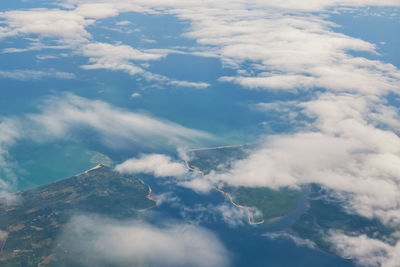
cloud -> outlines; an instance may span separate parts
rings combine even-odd
[[[343,234],[337,233],[332,233],[330,239],[335,245],[337,253],[343,257],[350,257],[354,258],[357,264],[361,266],[376,267],[378,266],[383,267],[393,267],[398,266],[400,258],[400,241],[393,245],[390,245],[384,242],[380,241],[376,239],[370,238],[365,235],[355,236],[347,236]]]
[[[175,85],[206,87],[205,83],[194,84],[178,81],[148,72],[137,66],[136,61],[153,60],[165,54],[131,48],[118,44],[102,44],[94,41],[86,29],[98,19],[113,16],[123,12],[160,13],[169,14],[190,23],[183,37],[195,39],[199,47],[193,53],[221,58],[224,65],[238,70],[236,75],[221,77],[219,81],[236,83],[248,89],[289,91],[294,94],[308,94],[307,100],[297,103],[294,112],[305,116],[305,126],[294,133],[266,137],[262,144],[247,158],[233,163],[231,169],[223,173],[212,173],[204,177],[195,176],[174,180],[178,183],[204,192],[221,183],[239,186],[280,188],[284,186],[295,187],[311,183],[318,183],[334,192],[330,195],[344,200],[346,210],[371,218],[375,217],[386,223],[400,223],[400,194],[399,183],[400,165],[399,114],[398,109],[388,105],[385,99],[389,93],[397,94],[400,87],[400,72],[395,66],[381,61],[353,55],[353,52],[365,52],[379,57],[375,44],[336,32],[337,25],[329,21],[329,13],[343,7],[400,6],[399,0],[337,0],[275,1],[271,0],[197,1],[124,0],[116,2],[112,1],[70,0],[64,2],[69,10],[48,9],[4,12],[0,14],[4,20],[0,30],[0,38],[15,36],[38,35],[42,38],[55,38],[78,53],[89,57],[89,62],[84,68],[100,68],[126,72],[132,75],[142,75],[146,80]],[[64,101],[58,101],[42,109],[43,114],[31,116],[32,120],[43,126],[51,135],[58,136],[71,131],[76,126],[85,125],[102,133],[103,140],[117,140],[112,136],[132,140],[170,140],[175,144],[187,139],[191,142],[207,136],[202,133],[143,115],[119,110],[101,102],[69,97]],[[377,240],[366,240],[378,248],[379,263],[389,261],[393,258],[392,247]],[[119,52],[125,56],[118,58]],[[354,254],[361,253],[354,249]],[[387,252],[379,254],[382,249]]]
[[[191,129],[182,126],[175,123],[155,118],[148,115],[123,110],[112,106],[105,102],[96,100],[91,100],[71,94],[67,94],[61,97],[57,97],[48,99],[41,108],[41,113],[28,115],[28,120],[36,126],[32,135],[60,138],[72,133],[80,127],[86,127],[86,129],[91,129],[98,133],[105,144],[112,147],[116,147],[124,141],[139,142],[145,145],[147,141],[154,145],[158,144],[167,145],[172,145],[194,143],[212,138],[212,136],[204,132]]]
[[[216,187],[215,186],[214,184],[208,180],[203,178],[198,175],[187,176],[188,179],[184,180],[178,180],[177,184],[183,187],[191,189],[197,192],[198,193],[203,193],[201,194],[207,193]]]
[[[0,38],[20,36],[21,35],[39,35],[44,38],[57,38],[62,40],[70,45],[75,45],[88,40],[92,36],[86,31],[85,27],[94,23],[94,20],[87,19],[79,14],[65,10],[55,9],[32,9],[22,11],[14,10],[0,13],[0,17],[3,18],[3,24],[7,25],[0,28]]]
[[[15,190],[17,182],[17,177],[13,169],[13,165],[10,163],[8,149],[15,144],[22,134],[19,127],[18,122],[12,119],[8,118],[1,118],[0,121],[0,203],[7,203],[16,200],[15,196],[8,192]]]
[[[130,63],[130,61],[135,60],[146,60],[144,61],[153,60],[157,60],[164,56],[163,55],[157,54],[144,53],[129,46],[125,45],[115,45],[104,43],[90,43],[82,47],[82,54],[87,57],[88,57],[91,64],[80,66],[84,69],[98,69],[121,70],[128,73],[128,74],[133,75],[144,72],[143,69],[134,64]]]
[[[209,87],[210,85],[209,83],[201,82],[192,82],[177,80],[172,80],[168,83],[171,85],[182,87],[195,88],[199,89],[203,89]]]
[[[133,93],[131,95],[132,98],[137,98],[141,97],[141,94],[137,92]]]
[[[112,4],[104,3],[91,3],[87,4],[83,4],[78,6],[73,12],[85,18],[94,19],[103,19],[113,17],[118,15],[119,13],[118,9],[113,6]]]
[[[120,21],[115,24],[115,25],[120,26],[126,26],[132,24],[130,21],[124,20],[122,21]]]
[[[69,223],[60,239],[63,248],[68,250],[73,260],[85,266],[104,266],[108,265],[129,266],[135,265],[166,266],[227,266],[229,262],[229,255],[227,251],[214,234],[201,227],[188,224],[168,224],[161,226],[154,226],[138,221],[117,221],[95,216],[75,216]]]
[[[381,61],[352,55],[354,51],[368,53],[377,56],[376,45],[335,31],[340,26],[332,23],[326,15],[333,9],[345,7],[390,6],[400,6],[399,1],[384,1],[335,0],[325,1],[312,0],[302,1],[228,1],[174,1],[125,1],[113,5],[121,11],[122,7],[132,11],[142,8],[170,14],[191,23],[184,36],[196,40],[199,45],[208,48],[207,55],[218,56],[225,65],[238,69],[238,75],[221,77],[220,81],[237,83],[248,89],[267,90],[282,90],[309,95],[307,101],[297,103],[291,118],[296,117],[296,113],[304,115],[307,123],[295,133],[271,136],[265,139],[262,146],[254,151],[248,158],[232,164],[232,169],[224,173],[212,173],[202,178],[197,177],[181,183],[206,190],[221,182],[236,186],[264,186],[275,188],[285,186],[296,187],[310,183],[318,183],[334,191],[336,196],[345,200],[347,210],[370,218],[376,217],[387,223],[400,221],[400,194],[399,185],[400,141],[395,133],[398,129],[398,110],[386,103],[385,97],[390,93],[398,94],[400,86],[400,72],[395,66]],[[87,1],[67,1],[77,5]]]
[[[303,239],[297,236],[290,234],[286,232],[270,232],[262,235],[267,238],[273,240],[282,239],[286,239],[291,241],[294,243],[298,246],[304,246],[310,248],[314,248],[316,247],[315,243],[308,239]]]
[[[236,228],[234,227],[242,226],[248,224],[248,211],[244,209],[238,208],[234,206],[229,203],[230,204],[225,204],[217,206],[213,208],[216,213],[221,215],[224,222],[231,227]]]
[[[162,154],[143,154],[137,158],[131,158],[116,166],[116,170],[123,173],[128,173],[132,174],[143,173],[152,175],[158,178],[164,178],[168,177],[168,182],[173,182],[180,186],[191,189],[202,194],[207,193],[215,187],[211,182],[204,178],[197,172],[189,171],[189,170],[182,160],[178,161],[174,161],[170,156]]]
[[[183,218],[187,221],[191,221],[197,224],[201,224],[204,223],[208,224],[217,222],[218,223],[223,222],[231,228],[235,228],[243,226],[248,224],[248,216],[250,211],[250,215],[257,215],[261,214],[256,209],[250,210],[239,208],[234,206],[230,203],[226,203],[218,205],[214,205],[210,204],[206,205],[197,204],[191,207],[184,204],[184,202],[182,202],[176,207],[180,208],[180,213]]]
[[[45,72],[46,71],[26,70],[15,70],[11,71],[0,71],[0,78],[8,79],[23,80],[37,80],[45,78],[67,79],[75,79],[75,74],[71,73],[56,71],[53,70]]]
[[[188,175],[188,170],[182,162],[173,161],[171,157],[165,155],[159,154],[149,154],[147,155],[141,155],[141,157],[129,159],[122,163],[116,166],[116,170],[123,173],[132,173],[130,174],[141,173],[151,174],[157,177],[167,177],[169,176],[180,177]]]
[[[152,53],[141,51],[130,46],[121,44],[113,44],[93,41],[93,37],[87,30],[87,26],[93,26],[97,20],[116,16],[125,9],[110,3],[83,3],[75,8],[63,9],[32,9],[20,11],[14,10],[0,13],[0,17],[4,26],[0,27],[0,39],[12,37],[21,37],[32,36],[37,37],[28,48],[5,48],[2,52],[7,53],[23,52],[48,48],[63,49],[69,49],[75,54],[81,55],[88,58],[88,64],[81,65],[81,68],[86,70],[99,69],[104,69],[114,71],[122,71],[130,75],[139,75],[151,82],[165,83],[170,85],[182,87],[205,88],[210,85],[203,82],[180,81],[163,76],[151,73],[142,69],[137,63],[137,61],[144,61],[159,60],[167,55],[167,49],[160,53]],[[54,40],[58,46],[50,45],[45,45],[46,42],[53,44]],[[126,21],[122,23],[126,25]]]
[[[17,168],[9,156],[8,150],[20,141],[25,140],[42,143],[56,139],[82,138],[82,134],[90,133],[94,141],[115,149],[126,149],[127,145],[137,145],[154,149],[170,147],[175,150],[177,146],[200,143],[212,139],[212,135],[204,132],[188,128],[175,123],[150,116],[120,109],[100,100],[91,100],[71,94],[65,94],[61,96],[49,98],[44,102],[38,113],[30,113],[11,118],[0,118],[0,191],[5,197],[5,192],[15,191],[18,184],[18,178],[15,172]],[[137,160],[143,162],[139,165],[130,166],[133,160],[127,162],[119,167],[122,171],[151,171],[151,167],[158,168],[155,174],[160,175],[182,175],[188,172],[182,163],[173,162],[169,157],[161,155],[151,155]]]
[[[327,88],[338,91],[370,93],[382,93],[396,89],[399,85],[399,72],[394,66],[378,61],[349,55],[347,51],[361,51],[376,54],[374,44],[333,31],[337,25],[327,20],[325,15],[328,9],[337,7],[386,6],[399,6],[397,1],[323,1],[310,0],[305,2],[287,1],[281,4],[274,1],[230,1],[228,6],[225,0],[200,2],[190,1],[123,1],[119,2],[79,0],[80,1],[64,1],[70,10],[59,10],[59,16],[78,26],[71,28],[66,37],[57,36],[71,44],[69,35],[77,35],[73,40],[86,40],[91,45],[95,45],[85,28],[93,24],[93,19],[102,19],[126,12],[141,12],[149,14],[161,12],[173,15],[182,20],[189,21],[191,26],[183,36],[196,39],[200,46],[197,50],[207,49],[206,54],[218,57],[229,66],[237,67],[246,62],[252,62],[252,75],[221,77],[220,81],[234,82],[251,89],[284,90],[320,88]],[[123,71],[133,75],[143,74],[146,79],[155,81],[157,76],[142,71],[139,67],[125,59],[106,60],[103,55],[90,58],[92,64],[84,65],[84,68],[104,68]],[[35,27],[29,31],[24,29],[26,23],[31,22],[21,18],[20,13],[4,13],[4,18],[11,23],[8,27],[4,27],[4,36],[31,33],[41,34],[42,27]],[[208,87],[207,83],[194,83],[183,81],[170,81],[171,85],[202,88]],[[47,14],[42,20],[51,23],[57,10],[40,10]],[[27,17],[36,16],[34,11],[27,11]],[[154,55],[148,55],[152,61]],[[44,35],[49,31],[44,29]],[[202,55],[198,50],[196,55]],[[86,49],[84,44],[82,50]],[[320,14],[315,12],[325,12]]]
[[[255,150],[248,158],[234,162],[231,169],[224,173],[212,173],[204,178],[213,183],[222,182],[235,186],[263,187],[277,188],[286,186],[295,187],[311,183],[317,183],[333,190],[347,200],[347,208],[354,212],[370,218],[377,217],[386,222],[392,221],[400,223],[400,193],[398,176],[400,159],[400,138],[391,131],[375,128],[373,119],[380,116],[379,104],[361,97],[346,94],[340,97],[333,95],[322,95],[318,99],[300,104],[305,108],[304,112],[316,120],[310,125],[315,129],[292,134],[271,136],[263,142],[263,146]]]

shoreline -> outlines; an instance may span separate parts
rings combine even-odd
[[[237,148],[247,145],[245,144],[240,144],[238,145],[229,145],[225,146],[209,147],[197,148],[193,149],[189,149],[188,152],[194,151],[198,151],[213,150],[227,148]]]
[[[265,222],[263,218],[261,221],[254,222],[251,215],[250,214],[249,207],[240,205],[240,204],[235,203],[232,197],[229,193],[225,192],[222,190],[216,187],[213,188],[219,192],[231,202],[231,204],[238,208],[246,210],[248,219],[248,223],[251,225],[259,225],[264,223]],[[194,171],[199,173],[203,176],[206,175],[202,171],[194,167],[190,166],[189,162],[186,160],[184,160],[186,166],[189,170]],[[237,146],[228,146],[231,147],[239,147],[244,145],[239,145]],[[213,149],[217,149],[222,147],[218,147],[217,148],[213,148]],[[194,151],[196,150],[192,150],[190,151]],[[201,149],[204,150],[206,149]]]
[[[150,186],[150,185],[147,184],[141,179],[137,177],[137,179],[139,179],[139,180],[143,185],[147,185],[148,189],[148,194],[146,196],[147,199],[153,201],[154,201],[154,205],[150,206],[150,207],[138,210],[136,211],[140,212],[143,212],[148,210],[157,206],[156,200],[155,199],[152,194],[152,190]]]
[[[248,219],[248,223],[251,225],[259,225],[265,223],[265,220],[263,219],[257,222],[254,222],[252,216],[251,216],[249,211],[249,207],[240,205],[240,204],[234,202],[234,201],[231,195],[228,193],[218,188],[215,188],[215,189],[228,199],[231,203],[233,205],[238,208],[246,210]]]

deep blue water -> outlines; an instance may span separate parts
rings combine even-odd
[[[400,54],[399,50],[400,44],[400,10],[397,8],[375,8],[369,7],[369,13],[383,14],[381,15],[377,15],[367,16],[362,13],[357,13],[342,12],[338,14],[330,16],[330,20],[341,26],[334,31],[343,33],[349,36],[364,40],[376,45],[379,55],[375,55],[367,53],[354,53],[352,54],[374,59],[381,60],[381,61],[392,64],[399,68],[400,66]]]

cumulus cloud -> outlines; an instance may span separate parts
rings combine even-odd
[[[0,28],[0,38],[11,37],[22,35],[39,35],[45,38],[56,38],[64,40],[67,43],[71,45],[75,45],[88,40],[92,36],[86,31],[85,27],[94,23],[94,20],[90,20],[77,13],[66,11],[68,10],[52,9],[32,9],[28,11],[24,10],[23,11],[15,10],[0,13],[0,17],[3,18],[3,24],[7,25]]]
[[[115,45],[104,43],[90,43],[82,47],[82,54],[89,58],[90,64],[81,66],[84,69],[98,69],[121,70],[133,75],[144,72],[143,69],[134,64],[130,63],[130,61],[135,60],[155,60],[160,59],[163,55],[155,54],[145,53],[126,45],[121,45],[115,44]]]
[[[189,170],[182,160],[177,161],[172,159],[170,156],[162,154],[143,154],[137,158],[131,158],[116,166],[116,170],[123,173],[128,173],[132,174],[143,173],[152,175],[158,178],[164,178],[169,177],[168,182],[174,182],[178,185],[184,187],[189,188],[199,193],[207,193],[215,187],[209,180],[203,178],[199,172],[191,170]]]
[[[180,177],[188,174],[188,169],[181,162],[173,161],[171,157],[161,154],[149,154],[147,155],[141,155],[141,157],[129,159],[122,163],[116,166],[116,170],[120,172],[127,173],[145,173],[154,175],[156,177],[166,177],[171,176]]]
[[[61,246],[69,251],[69,254],[74,261],[85,266],[105,266],[109,265],[128,266],[136,265],[157,266],[227,266],[229,262],[229,254],[223,245],[213,233],[201,227],[188,224],[167,224],[163,226],[154,226],[138,221],[117,221],[94,216],[75,216],[69,223],[60,239]]]
[[[266,139],[263,147],[256,150],[246,159],[237,161],[232,164],[231,170],[221,174],[213,173],[205,177],[213,182],[220,181],[236,186],[266,186],[272,188],[277,188],[286,186],[293,187],[310,183],[317,183],[333,190],[344,193],[348,198],[348,207],[355,212],[370,218],[377,217],[386,222],[392,221],[400,222],[400,211],[398,179],[400,156],[400,138],[391,131],[377,128],[373,125],[376,116],[367,116],[379,113],[372,110],[378,108],[372,102],[364,98],[351,95],[344,95],[340,97],[333,95],[322,95],[319,99],[300,104],[305,108],[304,112],[311,116],[317,117],[312,125],[316,131],[301,132],[293,134],[272,136]],[[382,192],[386,192],[383,197]]]
[[[336,233],[332,233],[330,239],[335,245],[337,253],[343,257],[350,257],[354,259],[360,266],[377,267],[393,267],[398,266],[400,259],[400,242],[393,245],[380,241],[376,239],[370,238],[365,235],[355,236],[347,236],[343,234]]]

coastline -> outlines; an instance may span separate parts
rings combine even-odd
[[[152,194],[152,190],[150,186],[150,185],[145,184],[143,180],[139,178],[137,176],[137,180],[138,178],[139,180],[143,185],[147,185],[148,189],[148,194],[146,196],[147,199],[153,201],[154,201],[154,205],[150,206],[150,207],[138,210],[136,211],[141,212],[143,212],[148,210],[157,206],[156,200],[155,199]]]
[[[243,206],[237,203],[235,203],[232,197],[229,193],[225,192],[222,190],[216,187],[213,188],[219,192],[231,202],[231,204],[238,208],[246,210],[248,219],[248,223],[251,225],[259,225],[264,223],[265,222],[264,219],[255,222],[253,219],[249,210],[249,207]],[[194,171],[199,173],[203,176],[205,175],[204,172],[203,172],[197,168],[190,166],[189,162],[186,160],[184,160],[186,166],[189,170]],[[236,146],[228,146],[222,147],[210,148],[208,149],[216,149],[228,147],[239,147],[244,145],[238,145]],[[206,149],[197,149],[197,152],[199,150],[205,150],[209,148],[205,148]],[[196,151],[196,150],[190,150],[192,151]]]
[[[248,223],[251,225],[259,225],[264,223],[265,222],[264,219],[260,220],[261,221],[254,222],[250,212],[249,209],[249,207],[243,206],[237,203],[235,203],[231,195],[228,193],[218,188],[213,188],[219,192],[228,199],[231,203],[233,205],[238,208],[246,210],[248,219]]]

